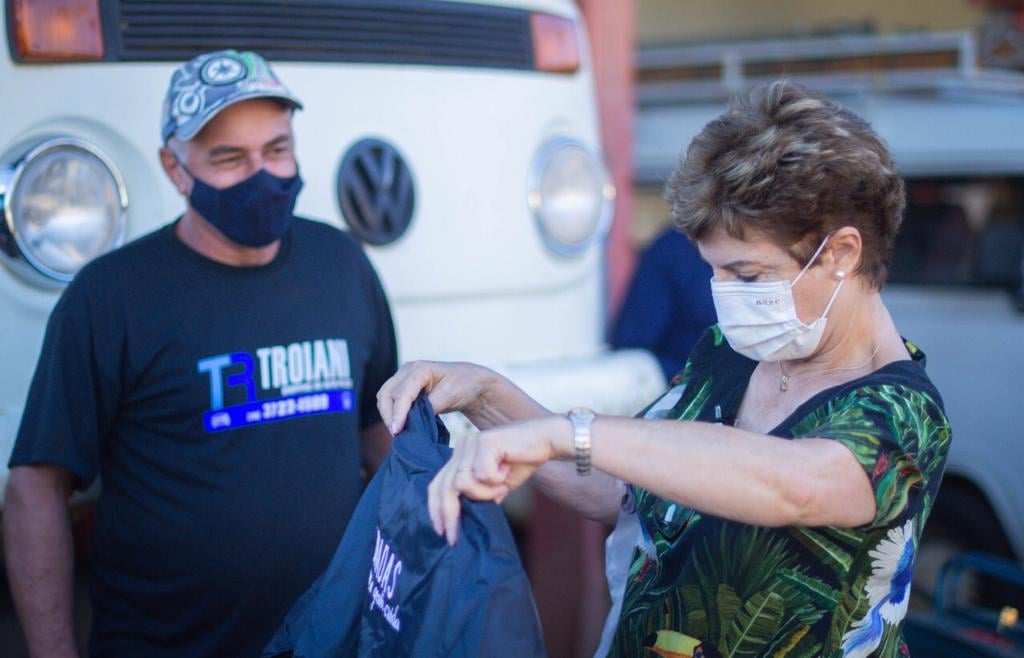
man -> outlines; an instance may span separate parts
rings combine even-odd
[[[54,309],[12,457],[4,518],[6,560],[13,594],[33,656],[75,656],[72,628],[72,551],[66,504],[68,493],[102,476],[92,550],[93,656],[256,656],[291,605],[328,563],[361,490],[360,469],[372,472],[385,456],[391,439],[376,411],[374,393],[396,368],[395,338],[386,298],[368,259],[350,236],[327,225],[292,217],[300,183],[290,117],[301,106],[257,54],[222,51],[196,57],[173,74],[163,113],[161,166],[187,201],[187,209],[179,220],[91,263],[81,271]]]

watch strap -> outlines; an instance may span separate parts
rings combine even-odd
[[[567,414],[573,429],[573,440],[577,475],[586,476],[591,473],[591,428],[596,416],[592,410],[582,407],[576,407]]]

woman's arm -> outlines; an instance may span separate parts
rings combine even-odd
[[[810,526],[831,525],[853,527],[870,522],[875,516],[875,496],[866,474],[848,448],[829,439],[787,440],[708,423],[642,420],[602,416],[592,426],[592,464],[608,477],[633,483],[662,497],[713,515],[758,526]],[[580,491],[590,476],[575,475],[572,425],[564,416],[552,416],[503,426],[466,439],[431,485],[429,505],[436,529],[452,539],[458,516],[458,494],[463,493],[472,498],[500,500],[550,461],[568,462],[557,475],[551,470],[542,476],[547,485],[565,492]],[[567,494],[559,499],[581,513],[588,501]]]
[[[520,421],[532,419],[559,418],[530,397],[506,378],[484,367],[468,363],[447,363],[420,361],[403,365],[396,374],[383,385],[377,396],[378,405],[382,418],[394,435],[404,427],[409,409],[420,392],[426,392],[436,414],[460,410],[478,429],[485,430]],[[588,518],[607,523],[615,523],[623,490],[621,481],[595,470],[591,478],[576,478],[574,466],[555,461],[540,468],[533,483],[548,497]],[[458,493],[447,500],[447,504],[458,507]]]
[[[588,477],[581,477],[576,474],[575,463],[555,460],[547,463],[538,469],[531,479],[531,484],[552,500],[586,518],[610,525],[615,525],[625,490],[623,482],[619,479],[595,468]]]
[[[750,524],[775,527],[791,525],[856,527],[870,522],[875,516],[875,496],[867,476],[850,449],[833,440],[812,438],[793,440],[753,433],[740,429],[706,423],[670,421],[650,421],[600,416],[592,428],[592,460],[594,465],[663,497],[712,515]],[[567,460],[573,458],[571,431],[555,438]]]

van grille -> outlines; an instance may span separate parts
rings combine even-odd
[[[433,0],[120,0],[114,12],[114,29],[106,30],[112,58],[118,61],[183,61],[202,52],[227,48],[257,51],[273,61],[300,61],[411,64],[512,69],[533,69],[533,59],[529,12],[512,8]]]

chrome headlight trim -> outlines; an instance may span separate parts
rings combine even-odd
[[[33,282],[51,287],[65,286],[75,275],[53,269],[39,258],[25,243],[14,214],[14,202],[22,178],[31,164],[43,156],[57,150],[76,150],[99,162],[113,181],[117,199],[114,222],[109,240],[102,254],[119,246],[124,242],[127,219],[128,198],[126,186],[119,170],[110,158],[96,146],[82,139],[68,136],[56,136],[32,139],[9,151],[0,161],[0,254],[11,269]]]
[[[581,255],[594,244],[601,242],[607,237],[613,216],[616,191],[606,168],[599,155],[579,140],[563,136],[556,136],[545,142],[538,150],[531,161],[527,179],[527,202],[538,229],[547,247],[560,256],[571,257]],[[550,219],[543,216],[543,195],[542,186],[547,168],[558,153],[565,148],[577,149],[589,159],[600,187],[601,205],[594,227],[589,236],[580,242],[568,243],[555,237],[548,226]]]

